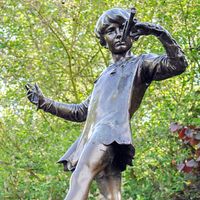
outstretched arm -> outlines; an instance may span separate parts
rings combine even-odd
[[[85,121],[87,117],[87,113],[90,100],[90,96],[84,101],[82,103],[78,104],[68,104],[57,102],[51,99],[45,97],[42,92],[38,85],[36,83],[33,87],[30,83],[25,86],[27,90],[27,96],[30,102],[36,105],[38,109],[41,109],[52,114],[70,121],[81,122]]]
[[[85,121],[87,117],[88,106],[89,104],[90,98],[89,96],[86,100],[79,104],[68,104],[57,102],[48,98],[45,98],[43,103],[40,106],[39,104],[39,109],[41,109],[52,114],[70,121],[81,122]]]
[[[180,47],[176,42],[171,36],[167,30],[166,30],[162,27],[161,26],[149,23],[136,23],[135,28],[138,31],[133,35],[137,37],[143,35],[153,35],[157,37],[160,41],[165,49],[166,53],[165,55],[146,54],[143,58],[142,72],[146,82],[150,82],[153,80],[161,80],[169,78],[180,74],[185,71],[186,68],[188,64],[184,54]]]

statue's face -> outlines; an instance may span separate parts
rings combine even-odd
[[[124,24],[121,25],[116,23],[111,23],[105,30],[104,34],[104,38],[106,42],[106,46],[112,53],[117,54],[122,54],[128,51],[132,46],[132,41],[130,37],[129,36],[124,40],[126,41],[120,42],[123,32]]]

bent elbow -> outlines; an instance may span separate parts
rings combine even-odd
[[[76,122],[81,122],[79,123],[84,122],[85,122],[87,117],[85,116],[81,117],[80,117],[76,119]]]
[[[180,64],[178,68],[176,68],[175,73],[175,75],[179,75],[185,72],[187,66],[182,66],[184,65],[180,66]]]
[[[185,72],[187,67],[188,67],[188,63],[186,59],[185,58],[181,60],[180,65],[180,73],[181,73]]]
[[[87,110],[80,110],[76,112],[74,116],[74,121],[78,122],[82,122],[86,121],[87,115]]]
[[[187,60],[185,58],[184,61],[184,65],[183,63],[184,71],[185,71],[188,66],[189,65]]]
[[[188,63],[185,57],[181,57],[178,61],[171,63],[174,65],[174,69],[175,69],[177,75],[182,74],[184,71],[185,73],[186,68],[188,67]]]

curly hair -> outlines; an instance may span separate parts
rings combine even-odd
[[[105,47],[106,45],[106,43],[104,37],[103,37],[105,29],[112,23],[122,24],[127,20],[129,19],[130,14],[130,10],[119,8],[114,8],[109,10],[108,10],[103,13],[99,18],[96,24],[95,28],[95,32],[96,36],[99,40],[101,45]]]

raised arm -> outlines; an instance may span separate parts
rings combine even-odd
[[[36,105],[38,109],[41,109],[52,114],[70,121],[81,122],[85,121],[87,117],[87,113],[90,100],[90,96],[84,101],[82,103],[78,104],[68,104],[57,102],[51,99],[45,97],[40,89],[36,83],[33,87],[31,84],[27,84],[26,86],[27,92],[27,96],[30,102]]]
[[[143,35],[153,35],[157,37],[160,41],[165,49],[166,53],[165,55],[145,54],[143,56],[142,72],[146,82],[150,82],[153,80],[161,80],[169,78],[180,74],[185,71],[186,68],[188,64],[184,54],[180,47],[167,31],[165,29],[158,25],[147,23],[138,23],[134,26],[137,30],[138,31],[134,34],[138,36],[136,37]]]

